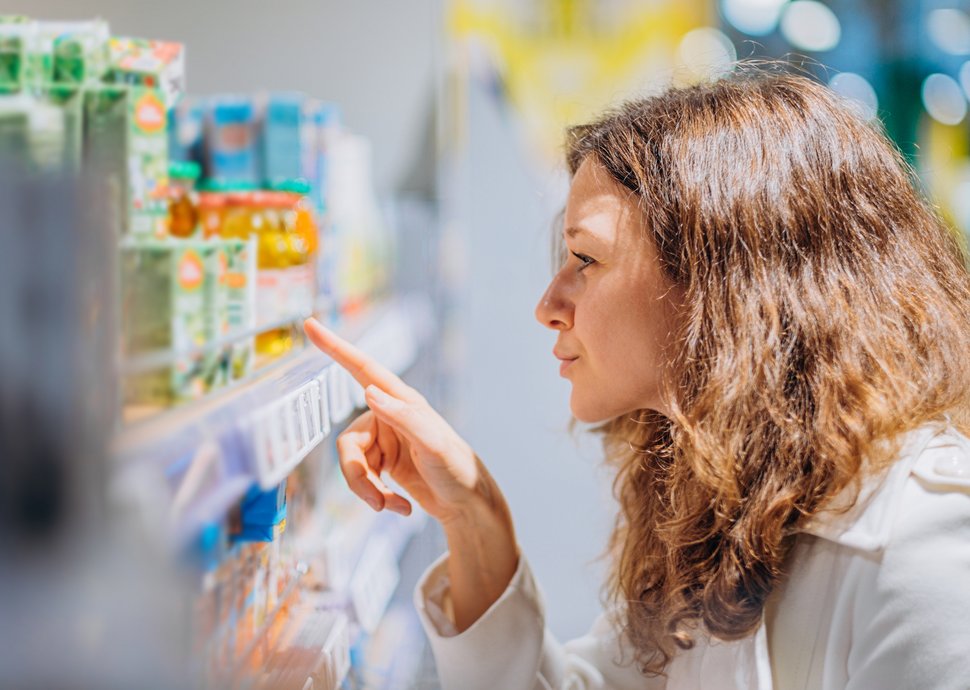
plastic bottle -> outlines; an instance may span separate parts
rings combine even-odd
[[[258,285],[257,308],[258,321],[262,324],[270,324],[274,327],[256,334],[256,354],[275,358],[287,353],[293,348],[293,324],[281,324],[293,315],[290,310],[290,293],[287,270],[292,266],[293,259],[287,239],[283,216],[289,208],[290,202],[287,194],[273,191],[263,191],[253,195],[254,212],[259,214],[256,230],[258,241]]]
[[[195,186],[200,174],[200,166],[193,162],[172,162],[169,166],[169,191],[168,224],[169,234],[175,237],[186,238],[194,236],[197,232],[199,217],[199,198],[195,191]]]
[[[287,287],[289,294],[289,308],[292,314],[298,317],[304,317],[313,312],[316,293],[316,254],[319,243],[318,229],[308,196],[310,189],[309,184],[303,180],[298,179],[286,181],[276,187],[286,194],[286,207],[282,215],[290,261],[287,278]]]

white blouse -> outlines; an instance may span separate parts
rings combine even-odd
[[[445,555],[431,566],[417,586],[414,599],[431,643],[443,690],[843,690],[970,690],[970,440],[948,425],[929,424],[907,436],[898,460],[883,476],[868,481],[850,512],[823,511],[798,537],[788,578],[769,599],[760,626],[752,636],[729,643],[706,637],[672,659],[664,677],[646,677],[636,669],[628,643],[608,614],[600,616],[586,635],[561,645],[545,628],[542,597],[524,556],[506,591],[472,627],[457,635],[452,617]]]

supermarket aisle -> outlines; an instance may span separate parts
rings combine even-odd
[[[14,615],[0,617],[0,687],[397,688],[427,674],[423,637],[410,601],[410,587],[432,554],[407,559],[412,545],[441,550],[423,515],[377,514],[348,492],[336,465],[335,437],[363,408],[363,391],[346,372],[304,341],[302,323],[312,315],[423,389],[435,389],[440,374],[433,356],[435,271],[399,290],[393,264],[435,254],[434,209],[410,215],[433,220],[399,247],[404,228],[382,214],[373,172],[374,144],[353,128],[328,92],[276,91],[272,79],[247,87],[213,82],[217,93],[186,92],[193,66],[183,43],[126,36],[105,20],[57,22],[5,15],[0,20],[0,172],[11,166],[17,184],[4,208],[0,368],[12,386],[0,395],[1,447],[17,461],[0,476],[3,506],[39,524],[52,511],[47,536],[11,521],[16,568],[0,566],[0,590]],[[45,444],[18,427],[27,423],[32,430],[54,427]],[[95,519],[81,521],[66,513],[78,501]],[[139,15],[138,34],[153,34],[151,15]],[[99,433],[96,449],[86,442],[91,426]]]
[[[614,1],[412,0],[406,2],[175,0],[15,0],[0,26],[0,450],[0,686],[166,687],[434,690],[434,668],[410,600],[413,583],[446,545],[431,521],[373,512],[348,491],[336,467],[335,436],[364,409],[362,389],[304,340],[301,323],[315,315],[427,394],[485,460],[508,497],[523,549],[546,595],[548,627],[562,640],[582,634],[599,611],[605,549],[615,510],[597,438],[569,431],[569,384],[557,375],[552,334],[534,320],[533,309],[550,276],[550,227],[567,192],[564,173],[547,173],[529,155],[559,135],[558,105],[625,93],[620,76],[654,78],[675,64],[697,77],[715,75],[756,39],[767,53],[816,52],[844,73],[819,78],[886,124],[940,198],[942,212],[965,231],[970,227],[970,127],[970,16],[914,0],[894,0],[899,47],[875,21],[879,2]],[[626,22],[639,28],[611,77],[595,69]],[[13,173],[25,188],[5,183],[7,153],[26,167]],[[790,20],[805,8],[824,15],[822,24]],[[468,12],[461,23],[444,17],[460,4]],[[80,193],[61,168],[84,178]],[[153,686],[130,680],[149,669]],[[700,58],[714,45],[716,64]],[[36,526],[56,528],[36,539]]]

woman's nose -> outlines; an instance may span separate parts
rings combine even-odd
[[[572,307],[563,297],[557,276],[550,284],[540,299],[535,310],[535,317],[541,324],[553,330],[562,331],[572,327]]]

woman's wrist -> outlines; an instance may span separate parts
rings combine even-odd
[[[448,567],[456,629],[462,632],[479,619],[507,588],[518,566],[519,556],[510,512],[503,496],[492,478],[482,468],[480,485],[462,508],[442,523],[450,552]]]
[[[460,532],[473,528],[477,522],[483,519],[490,521],[509,522],[511,528],[511,517],[504,496],[480,459],[476,454],[474,460],[476,465],[474,485],[448,513],[439,519],[446,534],[450,532]]]

